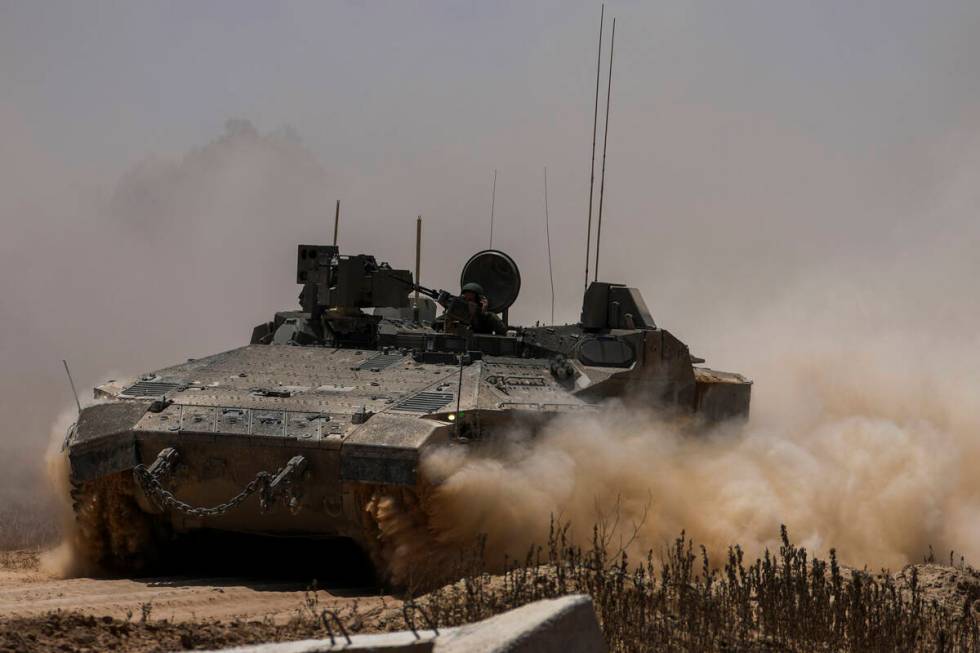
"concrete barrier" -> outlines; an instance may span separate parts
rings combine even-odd
[[[341,635],[333,640],[308,640],[280,643],[273,643],[226,649],[222,653],[323,653],[341,651],[368,653],[580,653],[606,652],[606,647],[589,597],[585,595],[574,595],[555,599],[538,601],[476,623],[434,631],[424,630],[350,636],[350,643]]]

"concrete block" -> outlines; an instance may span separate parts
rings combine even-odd
[[[458,627],[444,639],[438,638],[434,650],[440,653],[468,653],[478,651],[490,653],[589,653],[606,651],[606,645],[598,624],[591,600],[587,595],[573,595],[556,599],[539,601],[473,624]]]
[[[352,636],[349,644],[344,637],[335,637],[333,644],[327,639],[264,644],[226,649],[221,653],[325,653],[339,651],[367,653],[603,653],[607,650],[589,597],[585,595],[574,595],[535,602],[479,622],[454,628],[440,629],[438,634],[429,630],[410,631]]]

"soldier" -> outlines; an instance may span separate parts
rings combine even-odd
[[[460,299],[465,303],[469,316],[469,326],[474,334],[487,334],[506,335],[507,327],[499,317],[488,310],[488,300],[482,287],[478,283],[471,282],[462,286]],[[458,319],[448,314],[453,298],[447,298],[438,302],[447,309],[447,314],[442,317],[446,318],[447,330],[451,322]]]

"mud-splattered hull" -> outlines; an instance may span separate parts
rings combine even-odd
[[[172,412],[179,425],[184,407],[174,404],[157,413],[148,402],[119,401],[92,406],[84,411],[69,438],[68,455],[74,486],[105,489],[113,494],[131,497],[132,509],[137,509],[157,526],[174,533],[203,529],[267,534],[349,538],[363,543],[362,519],[363,499],[357,486],[386,484],[413,487],[417,483],[420,451],[448,438],[448,426],[429,420],[376,416],[371,443],[333,438],[270,437],[243,433],[220,433],[178,429],[165,431],[154,428]]]

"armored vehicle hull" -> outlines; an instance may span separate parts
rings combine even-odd
[[[66,441],[82,551],[103,568],[135,570],[159,560],[175,536],[198,530],[351,540],[378,559],[381,550],[368,506],[379,491],[415,491],[422,485],[420,458],[433,447],[456,446],[491,438],[514,419],[536,424],[560,414],[594,411],[609,398],[676,413],[700,424],[747,416],[751,383],[739,375],[697,367],[686,345],[655,325],[636,290],[612,284],[594,284],[586,294],[582,321],[576,325],[516,328],[504,336],[476,334],[461,326],[451,332],[439,331],[396,296],[386,302],[394,308],[369,314],[361,311],[357,301],[378,301],[376,296],[340,305],[331,302],[303,274],[305,311],[276,314],[276,319],[253,330],[253,344],[123,381],[111,381],[94,389],[97,403],[82,410]],[[344,259],[333,249],[323,261],[328,270],[342,269]],[[322,281],[335,296],[344,280],[327,276]],[[300,247],[300,273],[310,259]],[[402,273],[387,269],[388,278]]]

